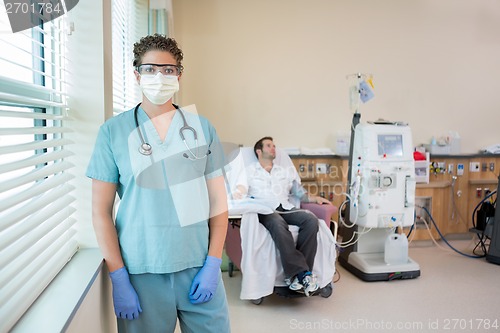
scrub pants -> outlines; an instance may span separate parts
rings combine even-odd
[[[270,233],[280,254],[283,267],[286,278],[292,279],[297,274],[304,271],[312,271],[317,248],[317,233],[319,229],[317,217],[310,212],[296,209],[288,210],[284,210],[281,205],[276,209],[284,214],[276,212],[266,215],[262,214],[258,214],[259,221]],[[289,225],[295,225],[299,227],[299,232],[296,246],[293,237],[289,229]]]
[[[200,304],[190,304],[189,299],[189,293],[192,282],[200,267],[187,269],[179,272],[164,274],[130,274],[130,280],[138,295],[142,311],[136,320],[118,319],[118,332],[123,333],[167,333],[174,332],[178,318],[182,333],[198,333],[202,332],[225,333],[230,331],[227,300],[221,274],[219,273],[219,284],[213,298],[208,302]]]

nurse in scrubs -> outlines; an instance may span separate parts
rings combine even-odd
[[[134,108],[109,119],[100,128],[87,174],[92,180],[92,209],[93,223],[98,243],[110,273],[113,289],[113,301],[119,332],[173,332],[178,321],[183,332],[229,332],[228,307],[220,270],[221,259],[227,226],[227,201],[222,171],[224,160],[219,139],[214,128],[207,119],[173,104],[172,97],[178,91],[182,68],[183,55],[175,40],[156,34],[143,38],[134,45],[134,68],[137,81],[143,93],[142,102]],[[121,199],[115,216],[115,194]]]

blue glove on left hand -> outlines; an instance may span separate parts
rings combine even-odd
[[[190,290],[189,297],[191,304],[198,304],[210,301],[215,293],[218,285],[219,279],[220,266],[222,262],[222,259],[211,256],[207,256],[204,266],[202,267],[193,280]]]

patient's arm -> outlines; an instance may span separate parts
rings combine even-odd
[[[332,203],[328,200],[320,196],[311,195],[307,193],[306,192],[303,196],[302,195],[301,202],[306,203],[326,204],[327,204],[331,205]]]
[[[238,184],[240,185],[237,185],[235,190],[232,193],[232,198],[236,200],[238,200],[242,199],[246,197],[248,192],[247,189],[244,185]]]

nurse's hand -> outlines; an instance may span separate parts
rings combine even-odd
[[[198,304],[210,301],[215,293],[219,282],[219,278],[220,266],[222,262],[222,259],[211,256],[207,256],[204,266],[202,267],[193,280],[190,290],[189,297],[191,304]]]
[[[109,274],[112,281],[113,289],[113,300],[115,313],[118,318],[128,319],[130,320],[138,318],[140,312],[142,312],[137,293],[131,284],[128,273],[125,267],[119,269],[114,271]]]

